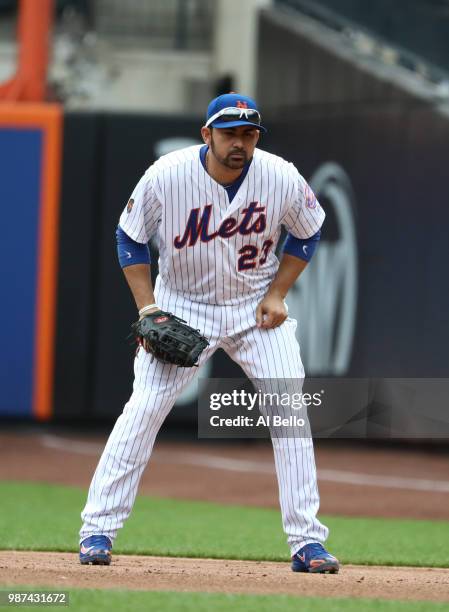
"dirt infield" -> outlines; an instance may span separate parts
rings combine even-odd
[[[408,600],[449,601],[449,569],[440,569],[345,566],[338,575],[308,575],[291,573],[288,563],[126,556],[115,555],[111,567],[80,566],[76,555],[65,553],[6,552],[0,552],[0,584],[5,586],[22,585],[61,587],[111,588],[316,596],[361,597]],[[315,444],[322,503],[320,512],[338,515],[438,519],[449,520],[449,492],[448,455],[433,449],[418,452],[402,448],[362,447],[342,443],[337,445]],[[225,504],[238,504],[278,508],[278,494],[271,446],[267,443],[228,445],[208,443],[176,443],[158,442],[141,482],[140,493],[174,498],[208,500]],[[28,431],[0,432],[0,480],[40,481],[87,487],[107,437]]]
[[[12,586],[17,585],[49,586],[59,588],[116,588],[142,590],[163,590],[266,594],[283,594],[303,596],[373,598],[407,600],[449,601],[449,570],[438,569],[414,568],[345,566],[338,575],[318,575],[294,574],[287,563],[131,556],[114,556],[112,566],[80,566],[77,555],[64,553],[0,552],[0,581],[2,585]]]

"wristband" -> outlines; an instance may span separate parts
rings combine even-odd
[[[138,313],[140,317],[141,316],[145,314],[151,310],[155,308],[159,308],[157,304],[154,303],[154,304],[147,305],[141,308]]]

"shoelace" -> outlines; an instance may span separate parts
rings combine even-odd
[[[110,547],[110,543],[108,539],[103,536],[91,536],[91,540],[90,538],[89,541],[88,545],[91,546],[104,546],[108,548]],[[86,542],[83,543],[86,545]]]
[[[315,556],[319,555],[326,554],[326,552],[322,545],[318,543],[313,543],[308,545],[307,546],[307,555],[309,558],[313,558]]]

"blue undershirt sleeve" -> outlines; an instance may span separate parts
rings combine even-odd
[[[288,235],[282,250],[285,253],[295,256],[308,262],[310,261],[315,251],[321,236],[321,229],[313,235],[306,239],[301,239],[297,238],[290,233]]]
[[[137,264],[150,264],[151,261],[149,249],[147,244],[142,244],[133,240],[122,229],[119,224],[116,231],[117,249],[119,262],[122,268]]]

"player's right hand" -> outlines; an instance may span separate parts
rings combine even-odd
[[[155,308],[148,311],[139,316],[139,320],[142,320],[148,314],[152,314],[156,312],[162,310],[158,307],[155,307]]]

